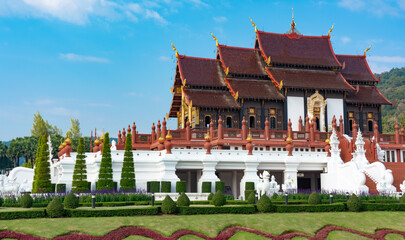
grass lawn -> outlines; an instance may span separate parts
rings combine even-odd
[[[243,226],[278,235],[286,231],[299,231],[307,234],[314,235],[316,231],[326,225],[336,225],[368,233],[374,233],[375,229],[387,228],[401,231],[405,231],[405,212],[363,212],[359,213],[343,212],[335,213],[282,213],[260,214],[244,215],[232,214],[203,215],[181,216],[172,216],[168,215],[160,216],[109,217],[91,218],[71,218],[51,219],[47,218],[39,219],[25,219],[0,221],[0,229],[5,229],[27,233],[43,237],[50,238],[73,231],[77,231],[93,235],[103,235],[122,226],[138,226],[147,227],[168,236],[177,230],[183,229],[187,229],[203,233],[210,237],[215,237],[224,228],[231,225],[236,225]],[[329,234],[329,239],[363,239],[358,236],[345,232],[335,231]],[[243,232],[239,232],[230,239],[265,239],[252,234]],[[386,239],[404,239],[398,235],[392,234]],[[200,239],[196,237],[185,236],[180,239]],[[132,236],[127,239],[146,239],[140,237]]]

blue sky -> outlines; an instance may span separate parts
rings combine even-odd
[[[259,29],[270,32],[284,33],[289,29],[291,20],[291,7],[294,6],[295,20],[299,31],[305,35],[326,35],[331,26],[335,24],[331,40],[336,54],[362,54],[366,48],[373,44],[367,58],[374,72],[382,72],[394,67],[405,67],[405,34],[403,30],[405,21],[405,1],[358,0],[318,1],[217,1],[195,0],[184,1],[176,0],[145,1],[81,0],[0,0],[0,140],[9,140],[15,137],[29,135],[34,113],[39,110],[43,117],[66,132],[71,117],[80,119],[82,133],[87,136],[94,127],[108,131],[116,137],[118,130],[135,121],[140,132],[149,133],[152,123],[164,117],[169,110],[171,99],[170,89],[175,72],[175,57],[169,41],[173,41],[181,55],[215,58],[216,46],[210,34],[211,30],[221,43],[232,46],[253,47],[255,35],[249,17],[253,18]],[[173,120],[170,127],[176,126]]]

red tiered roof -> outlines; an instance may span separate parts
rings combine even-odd
[[[235,93],[238,92],[238,96],[241,98],[261,99],[276,100],[284,100],[285,97],[282,95],[270,80],[264,80],[246,79],[230,78],[226,78],[225,81],[230,89]]]
[[[344,63],[345,67],[345,68],[341,70],[342,75],[344,76],[346,80],[350,81],[373,82],[378,82],[374,75],[371,71],[364,55],[336,55],[337,58],[343,66]]]
[[[223,108],[231,108],[238,109],[241,107],[235,100],[229,91],[214,90],[200,89],[183,89],[186,96],[187,100],[192,102],[192,106],[202,107]]]
[[[252,75],[266,75],[264,68],[265,67],[262,58],[261,58],[259,50],[255,49],[247,48],[231,47],[223,45],[219,45],[218,51],[222,65],[225,71],[229,67],[229,73]]]
[[[203,86],[224,87],[225,83],[223,79],[225,77],[224,72],[221,68],[220,61],[216,59],[199,58],[193,57],[183,56],[179,56],[178,61],[179,70],[182,80],[186,79],[186,85],[197,86]]]
[[[275,68],[266,68],[270,78],[274,81],[276,85],[283,81],[283,86],[292,88],[311,89],[325,89],[349,91],[354,90],[354,89],[343,77],[339,72],[332,71],[318,70],[297,69]]]
[[[363,85],[358,85],[359,91],[352,92],[348,92],[347,97],[346,99],[347,103],[355,103],[374,104],[391,105],[391,102],[387,100],[375,86]]]
[[[326,67],[331,67],[336,68],[341,66],[335,55],[331,45],[330,38],[327,36],[309,36],[297,35],[296,33],[286,34],[269,33],[261,31],[257,31],[257,38],[261,52],[266,59],[270,56],[272,63],[298,65]]]

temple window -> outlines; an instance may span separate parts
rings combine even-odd
[[[373,113],[369,113],[367,114],[368,130],[369,132],[373,132],[374,128],[373,121]]]
[[[226,121],[226,128],[232,128],[232,117],[231,116],[227,116]]]
[[[349,130],[352,131],[353,131],[352,126],[353,126],[354,118],[354,112],[350,112],[348,113],[349,121]]]
[[[251,129],[255,128],[255,116],[250,116],[249,119],[249,126]]]
[[[210,127],[211,117],[210,115],[206,115],[205,118],[205,127],[209,128]]]
[[[271,108],[270,111],[270,127],[271,129],[275,129],[276,127],[276,110],[275,108]]]
[[[249,114],[254,114],[255,112],[255,108],[251,107],[250,109],[249,107]]]

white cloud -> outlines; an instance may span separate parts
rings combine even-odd
[[[159,61],[166,61],[164,62],[169,61],[170,61],[170,58],[166,56],[161,56],[157,59],[159,59]]]
[[[54,19],[79,25],[84,25],[90,22],[90,18],[99,17],[110,21],[115,20],[127,19],[136,23],[140,18],[157,20],[160,24],[166,24],[169,22],[161,16],[154,8],[159,8],[160,6],[152,2],[144,1],[140,3],[126,3],[125,1],[99,0],[1,0],[0,5],[0,16],[7,17],[38,18]]]
[[[405,59],[404,57],[396,56],[371,56],[367,58],[369,59],[368,60],[375,62],[393,63],[405,63]]]
[[[386,72],[392,69],[394,67],[385,65],[369,61],[368,63],[372,72],[375,73],[379,73]]]
[[[218,23],[222,23],[227,21],[227,18],[224,16],[221,16],[217,17],[213,17],[213,20]]]
[[[107,59],[105,58],[96,57],[92,56],[85,56],[72,53],[68,53],[64,54],[59,54],[59,56],[60,58],[68,61],[85,62],[92,62],[103,63],[107,63],[111,62]]]
[[[47,113],[52,115],[63,116],[70,116],[70,117],[74,116],[78,116],[80,114],[76,111],[72,111],[66,108],[62,107],[55,107],[44,111]]]
[[[210,6],[201,0],[188,0],[188,2],[189,2],[193,4],[194,4],[194,6],[198,7],[203,6],[201,7],[206,7]]]
[[[88,103],[87,106],[92,107],[109,107],[113,106],[111,104],[97,103]]]
[[[374,0],[339,0],[338,5],[351,11],[366,11],[380,17],[387,15],[399,17],[405,15],[405,1],[403,0],[392,1]]]
[[[351,38],[346,36],[342,36],[344,37],[341,37],[341,40],[343,44],[347,44],[347,43],[351,42]]]

